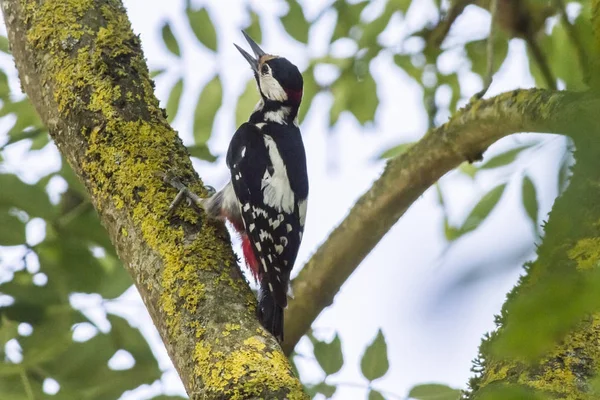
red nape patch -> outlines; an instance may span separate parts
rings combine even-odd
[[[302,89],[298,90],[293,90],[289,89],[285,91],[288,96],[288,99],[293,102],[297,104],[300,104],[302,97],[303,93]]]
[[[243,234],[242,237],[242,248],[243,254],[246,264],[250,270],[255,280],[258,282],[259,278],[259,264],[257,259],[254,254],[252,246],[250,240],[247,235]]]

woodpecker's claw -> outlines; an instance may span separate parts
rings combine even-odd
[[[203,203],[204,199],[197,195],[197,194],[190,190],[176,177],[173,174],[159,173],[164,182],[169,184],[175,188],[179,190],[179,191],[175,198],[169,206],[167,214],[170,215],[176,210],[184,199],[186,199],[189,205],[193,204],[200,208],[203,208]],[[211,186],[205,186],[205,190],[208,192],[209,198],[217,191]]]
[[[215,193],[216,195],[216,189],[213,187],[209,185],[205,185],[204,188],[207,192],[208,193],[208,197],[212,197]]]

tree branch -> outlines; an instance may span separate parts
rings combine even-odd
[[[470,161],[477,160],[490,145],[502,137],[519,132],[570,133],[581,115],[594,116],[600,106],[600,99],[587,94],[573,94],[540,89],[510,91],[493,98],[474,102],[458,112],[448,123],[429,132],[407,152],[388,163],[382,175],[358,201],[345,219],[330,235],[300,272],[292,284],[295,297],[290,303],[285,316],[286,340],[283,346],[285,352],[289,354],[323,309],[331,304],[340,287],[387,232],[414,202],[437,180],[466,160]]]
[[[190,397],[196,399],[306,398],[300,383],[293,375],[289,364],[274,339],[261,328],[253,313],[255,299],[239,272],[224,226],[209,224],[192,210],[183,208],[172,216],[167,215],[168,205],[177,193],[156,175],[171,169],[200,194],[204,191],[193,169],[187,152],[177,135],[168,125],[154,95],[138,37],[134,35],[120,0],[3,0],[2,9],[21,82],[60,150],[85,185],[119,255],[132,277],[157,327]]]

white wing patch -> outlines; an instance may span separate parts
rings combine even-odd
[[[266,171],[261,183],[261,188],[263,191],[263,199],[264,203],[274,208],[280,212],[282,211],[291,214],[294,209],[294,193],[291,188],[286,167],[273,139],[269,136],[264,136],[265,145],[269,151],[269,155],[273,168],[273,175]]]
[[[304,226],[306,218],[307,204],[307,199],[305,199],[298,202],[299,212],[299,217],[301,226]]]

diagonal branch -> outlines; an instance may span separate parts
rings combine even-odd
[[[358,201],[345,219],[330,235],[300,272],[293,284],[295,299],[290,302],[285,316],[286,340],[283,346],[285,352],[289,354],[323,309],[331,304],[340,287],[387,232],[415,201],[437,180],[463,162],[477,160],[490,145],[502,137],[520,132],[570,133],[576,119],[582,115],[594,116],[600,108],[600,99],[586,94],[574,94],[538,89],[510,91],[492,98],[475,102],[460,111],[446,124],[429,132],[407,152],[389,162],[382,175]]]
[[[275,340],[261,328],[253,313],[254,297],[240,274],[223,226],[209,225],[191,209],[181,209],[173,216],[168,215],[168,207],[176,192],[156,175],[171,169],[201,194],[203,189],[193,169],[187,152],[177,135],[167,123],[155,97],[138,37],[134,35],[120,0],[4,0],[1,4],[10,42],[22,84],[60,150],[86,187],[120,257],[132,276],[191,399],[210,399],[307,398]]]

